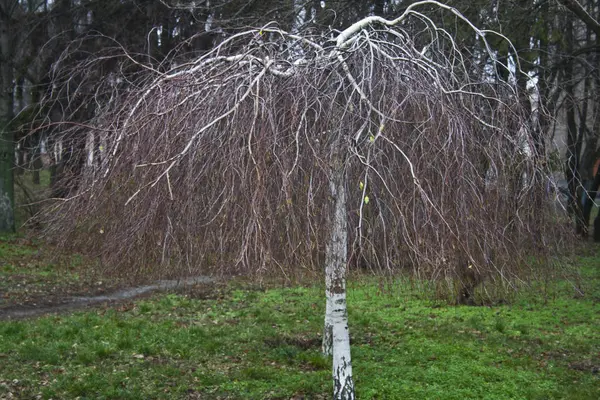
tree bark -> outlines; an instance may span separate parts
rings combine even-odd
[[[332,322],[333,312],[333,308],[332,302],[333,298],[326,293],[326,305],[324,327],[323,331],[322,346],[322,351],[323,355],[328,356],[332,356],[333,352],[333,326]]]
[[[595,18],[591,16],[583,6],[576,0],[558,0],[584,23],[585,23],[587,27],[593,31],[596,35],[600,35],[600,24]]]
[[[14,94],[13,77],[13,69],[11,61],[12,54],[10,33],[11,31],[9,14],[1,13],[0,18],[0,130],[0,232],[15,232],[14,209],[14,134],[8,125],[13,119]],[[6,12],[11,6],[10,1],[9,4],[3,4],[7,9],[0,10]]]
[[[566,102],[567,106],[567,162],[565,174],[568,183],[569,197],[568,209],[570,214],[575,218],[576,230],[577,234],[585,234],[586,232],[583,224],[583,220],[581,200],[581,194],[582,190],[581,186],[580,167],[580,147],[578,139],[577,128],[575,117],[575,109],[572,87],[571,90],[567,89],[567,97]]]
[[[330,206],[331,213],[330,224],[331,230],[326,252],[326,311],[323,344],[324,353],[333,355],[333,372],[334,392],[333,399],[338,400],[349,400],[355,398],[352,371],[346,295],[346,279],[348,238],[347,217],[346,213],[347,201],[345,182],[344,159],[339,155],[333,159],[329,184],[330,188]]]
[[[573,62],[569,62],[565,67],[563,79],[565,82],[569,82],[565,90],[565,100],[567,131],[567,144],[565,177],[568,183],[569,195],[568,210],[570,215],[575,218],[576,231],[579,235],[585,233],[583,222],[583,217],[581,199],[581,178],[580,173],[581,137],[578,133],[576,117],[575,93],[572,81],[573,80],[574,70]],[[566,33],[566,43],[568,48],[572,48],[574,43],[573,24],[571,16],[567,14]]]

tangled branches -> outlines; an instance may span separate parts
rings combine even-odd
[[[381,272],[413,271],[419,277],[450,281],[462,278],[464,293],[485,279],[515,280],[532,255],[544,255],[555,242],[555,231],[547,229],[557,221],[545,190],[546,175],[532,141],[530,121],[519,101],[514,75],[522,73],[498,62],[484,38],[491,33],[478,30],[453,9],[431,1],[437,5],[478,36],[478,52],[469,54],[430,18],[416,11],[422,3],[415,3],[393,22],[372,16],[331,37],[289,34],[273,26],[245,31],[229,37],[204,56],[184,62],[165,72],[144,68],[130,56],[122,58],[145,72],[122,77],[114,95],[99,100],[100,107],[84,129],[64,129],[59,140],[77,143],[84,166],[68,184],[66,197],[45,210],[49,234],[77,247],[101,255],[107,264],[131,273],[191,273],[200,270],[225,274],[279,273],[287,277],[322,272],[328,226],[328,198],[333,169],[341,164],[344,172],[352,264]]]

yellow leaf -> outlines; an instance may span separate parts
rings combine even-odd
[[[370,197],[366,196],[364,198],[364,203],[367,204],[369,203],[369,198]]]
[[[364,183],[361,181],[359,185],[360,189],[363,190],[364,188]]]

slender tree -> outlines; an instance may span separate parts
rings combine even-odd
[[[14,209],[14,137],[13,128],[9,125],[14,117],[14,71],[13,63],[14,47],[15,17],[19,10],[20,5],[17,0],[1,0],[0,5],[0,232],[11,232],[15,230]]]

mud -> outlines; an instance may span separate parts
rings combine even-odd
[[[67,297],[62,300],[60,304],[48,305],[20,305],[10,306],[0,310],[0,320],[30,318],[50,314],[71,311],[100,305],[117,303],[131,300],[146,296],[159,291],[166,291],[183,289],[190,286],[201,284],[207,284],[216,283],[213,278],[206,276],[199,276],[175,280],[162,280],[153,284],[127,288],[100,295],[90,296],[77,296]]]

